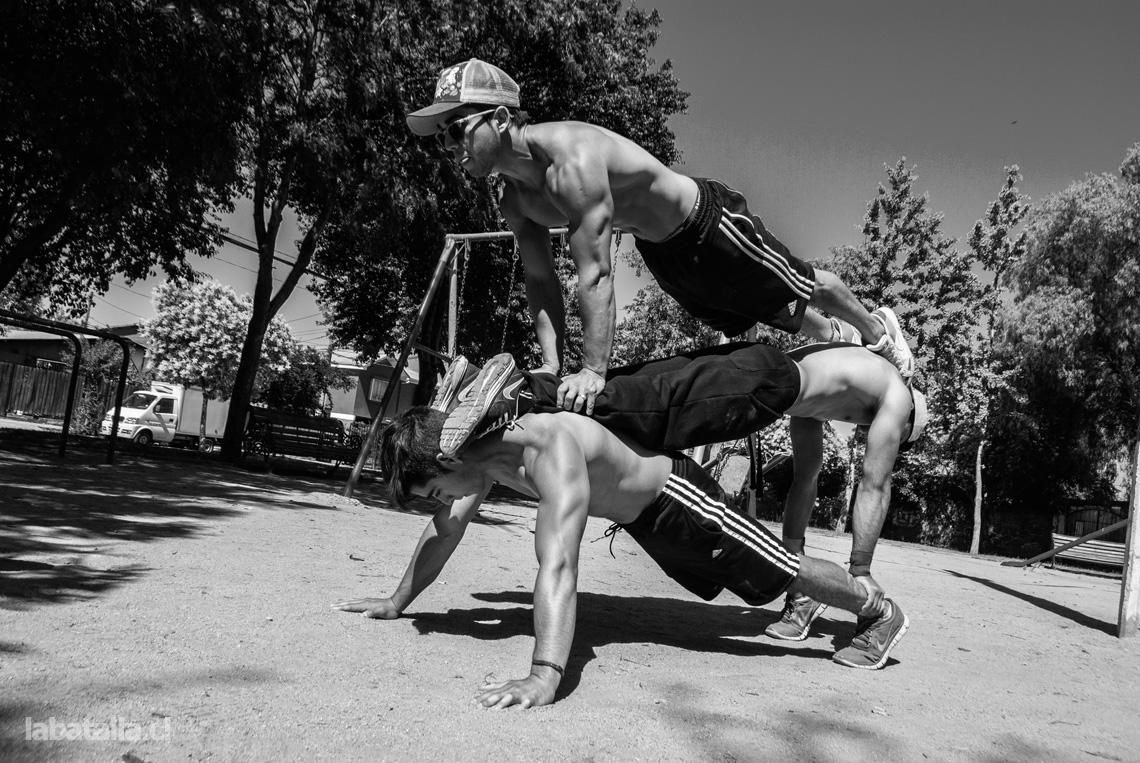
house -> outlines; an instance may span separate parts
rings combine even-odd
[[[65,336],[41,331],[28,330],[5,326],[6,332],[0,335],[0,362],[18,366],[28,366],[63,371],[70,371],[68,364],[64,361],[65,353],[72,348],[71,340]],[[99,330],[120,336],[128,340],[132,365],[137,371],[142,369],[147,348],[137,323],[103,328]],[[103,341],[100,337],[88,336],[92,341]],[[82,336],[82,331],[77,329],[76,333]]]
[[[389,385],[393,383],[393,373],[398,359],[385,356],[367,366],[360,365],[335,352],[332,359],[332,366],[354,381],[349,391],[331,390],[332,417],[351,422],[363,420],[370,421],[378,415],[381,402]],[[416,387],[419,381],[419,358],[412,355],[401,372],[397,388],[384,414],[384,419],[390,419],[411,407]]]

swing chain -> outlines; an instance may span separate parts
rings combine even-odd
[[[513,251],[511,261],[509,283],[507,294],[506,308],[504,314],[499,351],[501,353],[505,351],[505,342],[507,329],[510,317],[517,267],[520,257],[518,242],[516,237],[514,240]]]

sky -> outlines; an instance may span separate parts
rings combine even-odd
[[[1036,201],[1058,192],[1090,172],[1116,172],[1129,146],[1140,140],[1140,48],[1134,37],[1140,25],[1140,2],[1017,0],[934,2],[804,0],[795,4],[732,0],[637,0],[640,8],[657,8],[662,18],[658,43],[651,54],[658,64],[670,59],[682,89],[690,93],[687,112],[670,120],[684,161],[675,168],[689,175],[715,177],[744,193],[754,214],[797,255],[805,259],[824,258],[831,247],[861,242],[861,219],[889,165],[903,157],[918,169],[917,191],[929,194],[930,209],[944,214],[943,232],[962,241],[1002,186],[1005,165],[1018,164],[1024,177],[1020,189]],[[128,286],[119,281],[96,304],[91,317],[98,324],[131,322],[150,315],[149,291],[161,278]],[[281,313],[301,341],[323,348],[329,342],[304,279]],[[241,291],[252,291],[254,256],[228,244],[215,259],[195,265]],[[621,263],[615,266],[619,310],[631,302],[640,284]],[[234,235],[253,239],[248,203],[226,221]],[[292,227],[278,241],[283,256],[290,257],[299,234]],[[520,82],[525,107],[527,83]]]

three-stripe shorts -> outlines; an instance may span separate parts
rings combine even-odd
[[[660,567],[673,579],[689,591],[709,601],[726,588],[754,607],[764,604],[783,594],[799,572],[799,557],[784,548],[778,538],[756,520],[728,505],[723,491],[715,480],[690,458],[674,453],[672,471],[661,494],[632,522],[622,526]]]
[[[715,180],[694,178],[699,190],[697,202],[680,229],[664,241],[656,243],[637,238],[636,245],[647,267],[665,292],[671,295],[693,317],[730,337],[740,335],[759,322],[790,333],[799,332],[805,310],[814,290],[815,274],[811,265],[793,256],[788,248],[768,232],[760,218],[751,213],[742,194]]]

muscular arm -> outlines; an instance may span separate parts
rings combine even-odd
[[[577,269],[579,306],[583,324],[583,366],[604,378],[611,354],[616,316],[610,250],[614,207],[607,170],[600,158],[587,156],[552,169],[554,178],[551,184],[555,203],[569,219],[570,249]]]
[[[540,495],[535,534],[535,549],[539,564],[534,593],[535,645],[532,658],[565,667],[570,650],[576,623],[576,592],[579,551],[589,507],[589,486],[585,459],[576,441],[567,434],[558,433],[539,447],[530,447],[524,455],[525,468]],[[527,707],[551,703],[562,676],[555,669],[531,664],[530,676],[486,688],[478,701],[487,706],[505,707],[516,703]]]
[[[549,229],[525,217],[511,200],[513,194],[506,194],[501,208],[518,242],[520,255],[523,262],[528,309],[533,320],[545,370],[556,374],[560,370],[565,338],[565,316],[562,292],[555,268],[550,243]]]
[[[868,568],[884,522],[890,499],[890,481],[903,431],[909,415],[909,394],[899,383],[900,390],[891,390],[885,397],[868,429],[862,476],[860,480],[852,515],[853,540],[852,557],[856,565],[866,564]]]
[[[783,534],[785,539],[803,540],[815,503],[818,489],[818,480],[823,460],[822,433],[822,422],[808,418],[794,417],[788,422],[793,452],[793,481],[787,496],[784,509]],[[796,551],[803,552],[802,544]]]
[[[353,612],[364,612],[367,616],[382,619],[397,618],[437,577],[462,539],[466,529],[489,489],[489,484],[480,492],[454,501],[451,506],[440,509],[425,528],[412,555],[404,574],[396,589],[390,597],[363,599],[342,602],[332,605],[337,609]]]

